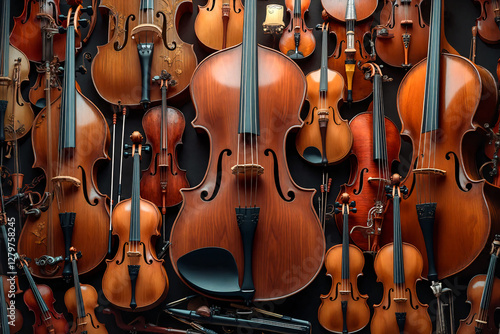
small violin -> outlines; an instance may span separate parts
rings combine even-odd
[[[500,42],[500,0],[473,0],[481,5],[481,15],[476,19],[476,23],[478,30],[479,37],[486,43],[494,44]]]
[[[284,31],[279,43],[279,47],[280,51],[288,56],[292,59],[302,59],[311,55],[315,48],[316,42],[312,30],[306,26],[304,16],[308,9],[310,4],[310,0],[286,0],[285,4],[289,13],[291,18],[288,26]]]

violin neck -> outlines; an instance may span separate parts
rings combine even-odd
[[[346,13],[345,17],[346,23],[350,21],[353,22],[353,26],[357,18],[355,4],[354,0],[348,0],[346,6]],[[352,30],[353,32],[354,28],[354,26]],[[346,30],[349,31],[349,30],[350,29]]]
[[[480,309],[485,310],[485,311],[489,310],[493,285],[495,278],[496,264],[498,259],[497,254],[493,253],[490,258],[490,262],[483,291],[480,304]]]
[[[373,90],[374,88],[373,97],[373,159],[376,161],[387,161],[387,148],[386,137],[385,122],[384,107],[382,85],[382,78],[380,74],[376,73],[373,79]]]
[[[258,78],[257,51],[257,42],[256,27],[257,11],[256,0],[251,0],[246,4],[245,11],[242,47],[241,86],[240,93],[240,108],[239,134],[247,134],[260,135],[259,118]]]
[[[48,314],[49,310],[38,289],[29,270],[28,266],[24,265],[23,264],[23,269],[26,276],[28,280],[31,291],[32,291],[36,301],[43,315]]]
[[[135,152],[134,156],[133,169],[132,187],[131,206],[130,231],[129,238],[130,242],[140,242],[140,156],[138,152]]]
[[[328,29],[324,28],[322,32],[322,48],[321,59],[320,82],[320,93],[324,93],[325,97],[328,89]]]
[[[161,88],[162,101],[161,110],[161,154],[165,153],[166,154],[168,142],[168,114],[167,99],[168,81],[165,81]]]
[[[425,87],[424,103],[422,127],[422,133],[425,133],[437,130],[439,127],[438,121],[439,111],[439,91],[441,40],[441,24],[442,0],[433,0],[431,7],[430,29],[429,38],[427,62],[426,80]]]
[[[400,199],[397,190],[394,195],[393,202],[393,230],[394,228],[393,254],[394,284],[404,284],[405,282],[404,266],[403,255],[403,248],[401,228],[400,211]]]
[[[347,212],[343,212],[343,228],[342,251],[342,260],[341,275],[343,280],[349,279],[350,275],[349,268],[350,268],[349,263],[349,233],[348,216],[349,216]]]
[[[294,17],[297,18],[301,18],[301,0],[294,0]]]
[[[79,276],[77,266],[77,261],[78,260],[74,259],[72,261],[72,265],[74,281],[75,292],[76,296],[77,306],[77,314],[78,318],[82,318],[86,316],[83,300],[80,282],[79,281]]]
[[[7,314],[6,303],[4,287],[3,282],[4,278],[1,274],[0,277],[0,312],[1,322],[2,334],[9,334],[9,327]]]
[[[59,148],[60,152],[71,150],[74,150],[76,146],[76,95],[75,64],[75,27],[69,24],[66,33],[66,47],[64,71],[64,79],[63,83],[60,116],[61,121],[60,122]]]
[[[0,71],[1,69],[0,77],[9,77],[9,43],[10,21],[10,1],[6,1],[2,1],[2,6],[1,8],[2,12],[0,28],[1,38],[1,56],[0,62],[1,60],[1,66]]]

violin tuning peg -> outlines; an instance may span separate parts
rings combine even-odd
[[[60,21],[65,21],[67,18],[67,16],[65,15],[59,15],[58,17]]]
[[[124,158],[127,158],[131,156],[131,152],[125,151],[124,151],[123,155],[124,153]]]
[[[356,206],[356,202],[355,201],[351,201],[349,205],[351,208],[355,208]]]
[[[338,214],[342,211],[338,208],[335,208],[334,213],[336,214]]]
[[[76,72],[81,74],[83,74],[81,75],[86,74],[87,71],[85,67],[81,65],[77,68],[79,69],[76,69]]]
[[[124,144],[124,149],[127,150],[131,149],[132,147],[132,145],[128,144]]]
[[[151,146],[149,145],[142,145],[142,150],[146,152],[150,152],[151,150]]]
[[[341,203],[337,202],[335,202],[334,205],[335,208],[340,208],[342,206]]]
[[[322,24],[317,24],[315,27],[316,30],[322,30]]]
[[[160,81],[160,76],[155,76],[152,78],[152,82],[155,83],[158,81]]]
[[[385,192],[388,193],[392,193],[392,186],[390,185],[386,185],[385,188]]]
[[[89,20],[85,19],[82,19],[78,20],[79,25],[84,28],[86,28],[89,24]]]
[[[350,211],[353,213],[357,213],[357,208],[352,208]]]
[[[59,28],[58,26],[58,33],[61,34],[65,34],[67,30],[67,29],[62,27],[61,25]]]
[[[403,187],[400,187],[401,192],[405,195],[407,195],[409,191],[408,192],[408,188],[405,186],[401,186]]]
[[[92,16],[94,12],[92,6],[88,6],[88,7],[83,8],[82,7],[81,12],[88,14],[90,16]]]

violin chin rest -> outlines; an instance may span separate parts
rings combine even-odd
[[[210,296],[229,298],[237,298],[246,299],[246,294],[241,289],[239,283],[238,269],[233,255],[227,249],[216,247],[205,247],[189,252],[178,259],[177,266],[178,271],[183,280],[195,290]]]

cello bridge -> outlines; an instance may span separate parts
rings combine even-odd
[[[248,176],[252,177],[262,175],[264,172],[264,167],[258,164],[240,164],[236,165],[231,168],[232,172],[232,174],[242,176]]]
[[[444,170],[433,168],[418,168],[420,169],[415,169],[412,171],[416,174],[432,174],[444,176],[446,175],[446,171]]]

